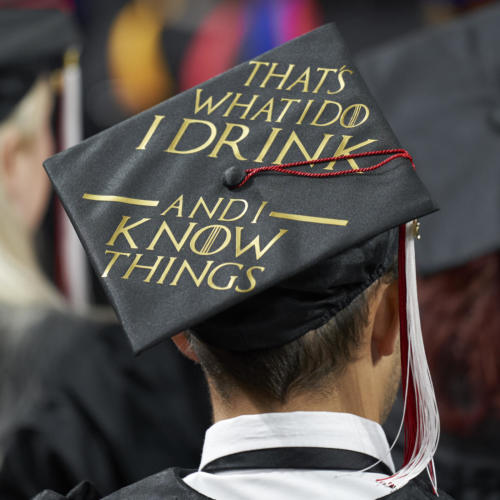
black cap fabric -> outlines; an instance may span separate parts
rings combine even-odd
[[[378,277],[393,254],[395,227],[435,209],[427,193],[407,158],[397,158],[374,171],[334,177],[302,177],[271,171],[259,172],[240,187],[233,188],[249,168],[399,147],[398,142],[366,88],[334,25],[326,25],[241,65],[113,127],[46,161],[46,169],[137,352],[190,327],[209,342],[233,350],[249,350],[283,344],[322,324]],[[305,173],[327,173],[365,168],[379,162],[381,157],[367,157],[296,167]]]
[[[378,235],[364,243],[321,261],[310,268],[224,311],[193,327],[191,331],[202,340],[217,347],[235,350],[250,350],[268,348],[283,345],[326,323],[338,312],[347,306],[371,284],[395,266],[397,261],[398,229],[392,229]]]
[[[500,5],[494,5],[445,25],[423,31],[364,54],[358,60],[359,67],[369,86],[404,146],[412,152],[418,171],[441,210],[422,222],[422,238],[418,244],[417,258],[420,273],[431,273],[460,265],[470,260],[500,248],[500,27]]]
[[[69,14],[55,8],[40,9],[18,8],[0,8],[0,121],[6,118],[30,88],[39,74],[62,65],[64,50],[77,41],[77,34],[75,26]]]

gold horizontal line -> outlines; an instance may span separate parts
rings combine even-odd
[[[311,216],[292,214],[288,213],[276,212],[272,211],[274,212],[270,212],[269,216],[277,218],[306,222],[322,224],[336,225],[341,226],[345,226],[348,224],[348,220],[328,218]]]
[[[84,199],[96,201],[116,202],[121,203],[133,205],[146,206],[150,206],[155,207],[159,205],[159,201],[155,200],[149,200],[139,199],[127,197],[112,195],[103,195],[84,193],[82,197]]]

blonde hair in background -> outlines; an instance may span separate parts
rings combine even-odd
[[[55,288],[43,274],[39,266],[35,255],[33,237],[29,229],[23,222],[9,201],[4,184],[4,180],[0,174],[0,304],[18,306],[42,306],[59,308],[63,303],[62,298]],[[0,149],[6,132],[13,127],[21,134],[24,147],[30,147],[38,129],[42,126],[45,111],[52,105],[52,91],[47,77],[40,77],[13,111],[0,125]]]

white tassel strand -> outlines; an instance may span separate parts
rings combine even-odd
[[[428,468],[429,477],[437,496],[437,484],[435,471],[433,465],[433,457],[438,445],[440,430],[439,415],[432,381],[425,352],[421,328],[418,304],[413,222],[406,225],[406,248],[405,252],[406,262],[406,282],[408,353],[408,367],[413,379],[413,383],[416,396],[416,443],[408,463],[392,476],[379,482],[399,490],[411,480],[421,474],[424,469]],[[405,407],[406,409],[407,392],[405,398]]]

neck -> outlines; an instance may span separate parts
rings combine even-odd
[[[340,379],[325,381],[321,388],[316,388],[310,392],[303,392],[291,395],[284,403],[263,401],[255,396],[237,388],[232,391],[228,398],[222,398],[211,381],[208,381],[213,411],[214,422],[243,415],[282,412],[305,411],[321,411],[351,413],[381,423],[383,411],[380,402],[380,390],[372,377],[356,363],[353,363]]]

